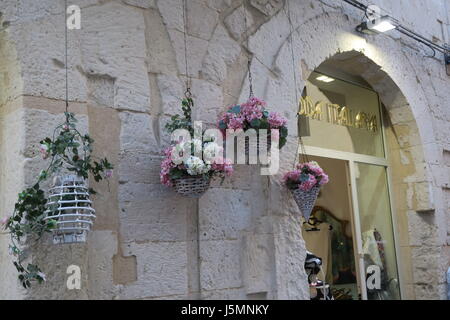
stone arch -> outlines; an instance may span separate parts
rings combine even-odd
[[[275,106],[289,118],[290,133],[293,137],[284,150],[280,166],[280,173],[290,169],[296,153],[296,124],[295,117],[297,106],[295,90],[299,96],[310,73],[325,61],[331,60],[347,72],[356,74],[364,79],[379,93],[382,102],[388,112],[390,121],[387,130],[387,139],[391,153],[390,159],[394,173],[393,186],[397,219],[403,231],[398,244],[402,249],[398,259],[404,261],[402,278],[404,298],[438,297],[442,295],[443,281],[437,276],[424,282],[424,257],[432,262],[433,266],[440,274],[444,274],[442,260],[442,248],[439,241],[442,231],[438,224],[444,211],[436,210],[435,195],[440,191],[433,185],[429,166],[440,157],[431,122],[429,98],[414,67],[424,55],[420,52],[405,51],[400,42],[393,38],[384,36],[364,38],[354,32],[354,28],[359,22],[337,10],[332,13],[321,13],[298,19],[292,34],[289,27],[286,23],[287,17],[282,11],[275,16],[250,38],[250,50],[254,54],[253,64],[256,81],[256,94],[265,99],[271,106]],[[269,211],[278,215],[289,212],[296,214],[295,206],[292,202],[287,206],[282,204],[292,201],[289,195],[280,194],[279,176],[270,179],[270,194]],[[277,50],[272,48],[267,51],[258,44],[269,41]],[[294,11],[300,11],[301,4],[290,1]],[[295,89],[292,64],[294,62],[297,81]],[[270,34],[275,27],[282,31],[274,35]],[[245,84],[242,93],[244,98],[248,86]],[[295,53],[292,62],[291,49],[291,42]]]

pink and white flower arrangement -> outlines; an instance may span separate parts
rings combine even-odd
[[[50,154],[49,153],[49,148],[48,144],[41,143],[39,148],[41,155],[44,160],[48,158]]]
[[[164,152],[165,157],[161,164],[160,179],[162,184],[169,186],[173,186],[173,180],[191,176],[198,176],[202,175],[209,178],[220,177],[223,179],[227,176],[231,176],[233,172],[233,167],[231,161],[222,157],[223,152],[223,148],[214,142],[209,142],[203,143],[199,140],[195,139],[187,142],[180,142],[167,148]],[[193,155],[195,147],[200,145],[201,157]],[[187,152],[186,156],[183,155]]]
[[[281,148],[285,145],[288,133],[287,124],[287,119],[276,112],[270,112],[266,110],[267,102],[252,96],[246,103],[229,107],[227,111],[220,115],[218,122],[218,127],[224,132],[228,129],[232,129],[234,130],[241,129],[245,131],[249,129],[267,129],[269,133],[271,129],[278,129],[279,133],[279,147]]]
[[[328,176],[319,165],[316,161],[312,161],[310,162],[297,164],[296,169],[292,171],[287,172],[283,177],[283,181],[289,189],[299,189],[305,191],[310,191],[313,187],[318,186],[323,186],[329,182],[329,178]]]

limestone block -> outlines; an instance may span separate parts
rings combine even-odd
[[[162,113],[167,115],[182,114],[181,108],[185,90],[184,85],[180,79],[174,76],[166,75],[157,75],[157,84],[159,88],[160,95],[162,104]],[[162,125],[161,128],[165,128]]]
[[[186,224],[189,215],[194,215],[196,211],[193,204],[195,200],[180,197],[170,189],[159,184],[155,185],[136,183],[128,183],[119,185],[120,220],[121,234],[124,241],[176,241],[187,240],[189,229]]]
[[[148,10],[145,14],[146,31],[145,33],[147,45],[147,51],[148,71],[154,73],[173,74],[177,74],[177,66],[175,54],[170,41],[168,33],[160,15],[156,10]]]
[[[24,130],[19,128],[24,128],[24,114],[23,109],[18,109],[4,115],[0,110],[0,217],[3,218],[11,215],[14,208],[14,204],[17,199],[17,195],[23,187],[24,175],[22,164],[24,158],[22,152],[24,141]],[[5,234],[0,236],[0,277],[2,280],[2,286],[0,290],[0,299],[23,299],[27,291],[22,288],[17,279],[17,271],[12,262],[12,258],[9,254],[9,250],[10,236]]]
[[[113,257],[117,252],[118,247],[117,242],[117,236],[113,231],[105,230],[97,230],[92,232],[88,249],[89,262],[88,277],[89,285],[88,294],[91,299],[113,299],[117,291],[113,283],[113,268],[112,261]]]
[[[202,62],[208,48],[208,41],[203,39],[187,35],[186,39],[187,43],[188,71],[188,75],[191,77],[198,78],[202,66]],[[179,74],[186,75],[185,51],[184,36],[182,32],[172,29],[168,30],[171,42],[175,52],[178,68]]]
[[[144,15],[138,10],[130,6],[123,5],[117,2],[109,2],[99,6],[90,7],[83,10],[83,26],[81,30],[82,39],[80,44],[83,58],[82,70],[87,74],[106,76],[115,79],[115,84],[114,108],[127,109],[137,111],[148,111],[150,103],[150,93],[146,63],[146,47]]]
[[[164,23],[168,29],[175,29],[182,32],[184,30],[183,11],[183,0],[166,0],[162,1],[158,1],[157,4],[160,13],[163,19]]]
[[[261,12],[265,15],[267,16],[271,16],[278,12],[283,6],[283,0],[250,0],[250,4]]]
[[[219,188],[227,188],[243,190],[250,190],[251,186],[251,171],[247,165],[240,164],[233,164],[233,175],[230,177],[226,177],[222,184],[220,179],[213,180],[210,187]]]
[[[140,244],[136,243],[127,244],[123,249],[125,256],[133,255],[137,257],[137,268],[138,280],[134,283],[122,287],[119,298],[124,299],[136,299],[148,297],[155,297],[173,295],[183,295],[187,294],[187,286],[188,282],[186,269],[187,267],[186,242],[154,242]]]
[[[193,80],[192,85],[192,92],[195,105],[193,111],[193,117],[194,121],[203,121],[205,128],[207,124],[211,124],[215,125],[220,114],[223,110],[223,95],[222,88],[207,81],[201,80]]]
[[[206,6],[202,0],[192,0],[187,2],[187,30],[190,35],[197,37],[202,39],[209,40],[214,29],[218,23],[219,15],[217,11]],[[200,19],[197,17],[203,17]]]
[[[414,289],[415,299],[418,300],[436,300],[440,298],[441,296],[440,292],[441,290],[440,286],[436,284],[430,284],[418,284],[414,285]]]
[[[243,273],[245,289],[247,294],[266,292],[270,292],[272,285],[272,278],[274,263],[274,249],[273,235],[269,234],[257,234],[247,233],[244,238],[245,247],[244,250],[244,262]]]
[[[223,60],[219,59],[214,59],[214,57],[213,57],[209,55],[208,54],[203,62],[203,66],[202,73],[204,75],[205,79],[214,82],[218,84],[225,80],[227,77],[227,66],[225,62]]]
[[[23,85],[20,68],[20,62],[18,58],[17,53],[13,42],[4,33],[0,35],[0,42],[3,44],[0,48],[0,61],[2,61],[0,64],[0,105],[4,105],[7,101],[11,101],[17,97],[22,93],[23,89]]]
[[[88,275],[89,271],[88,266],[88,255],[87,253],[89,241],[92,235],[91,233],[87,243],[64,245],[54,245],[51,241],[51,235],[47,235],[43,237],[39,244],[32,247],[29,252],[32,253],[31,262],[40,266],[42,270],[46,275],[47,281],[39,285],[34,285],[31,289],[27,291],[27,299],[65,300],[66,299],[88,299]],[[70,290],[67,286],[67,281],[70,274],[67,274],[67,268],[72,265],[80,267],[81,277],[80,290]]]
[[[95,104],[105,106],[114,107],[114,89],[115,83],[114,85],[115,80],[107,75],[102,76],[93,74],[95,75],[87,75],[88,100],[90,104]]]
[[[430,165],[429,167],[431,170],[432,175],[434,178],[436,185],[437,186],[443,188],[450,188],[450,167],[446,166],[438,165]]]
[[[438,244],[437,234],[437,226],[433,222],[433,216],[428,214],[419,214],[415,212],[411,211],[407,213],[408,219],[408,231],[410,239],[410,246],[430,246]]]
[[[250,194],[248,191],[211,188],[206,195],[199,199],[199,205],[200,240],[238,239],[241,232],[250,226],[251,210]]]
[[[153,184],[158,184],[160,181],[160,164],[164,157],[149,154],[145,152],[137,151],[132,151],[121,154],[118,167],[119,181],[121,183],[132,182],[136,183]]]
[[[290,26],[287,18],[283,11],[282,14],[278,14],[273,17],[266,23],[261,26],[249,39],[249,48],[250,52],[254,53],[263,64],[270,67],[279,51],[281,45],[285,42],[290,31]]]
[[[156,8],[155,0],[125,0],[123,1],[127,4],[141,8],[147,9],[151,8],[152,9]]]
[[[414,192],[412,201],[412,205],[415,211],[422,212],[432,212],[436,209],[432,185],[428,182],[414,183]]]
[[[251,27],[254,23],[252,15],[247,11],[244,8],[244,6],[239,6],[230,14],[224,19],[224,23],[231,35],[235,40],[239,40],[243,36],[244,36],[247,29],[245,23],[245,13],[247,12],[247,28]]]
[[[425,245],[420,246],[422,247],[415,247],[411,248],[412,258],[414,262],[413,267],[413,277],[414,283],[419,284],[434,284],[441,283],[445,281],[446,275],[444,268],[440,267],[439,262],[439,257],[441,253],[439,247],[432,247]],[[430,272],[430,269],[434,270],[434,272]]]
[[[119,116],[121,120],[121,131],[120,136],[121,150],[126,152],[131,151],[138,151],[150,153],[151,152],[155,152],[159,153],[157,146],[158,145],[155,138],[154,130],[152,124],[152,116],[142,113],[121,112]]]
[[[274,252],[275,258],[276,277],[277,299],[309,299],[309,292],[306,274],[304,268],[304,263],[306,256],[306,251],[305,244],[301,236],[301,223],[299,219],[292,216],[278,216],[274,222],[274,242],[275,248]]]
[[[214,9],[219,11],[223,11],[224,10],[232,5],[232,0],[207,0],[206,3],[208,6]]]
[[[60,16],[50,16],[42,20],[25,22],[10,28],[10,37],[14,39],[21,39],[14,44],[20,61],[21,72],[21,76],[23,83],[23,94],[35,96],[43,96],[56,99],[64,99],[66,94],[65,87],[64,39],[64,25],[61,20]],[[68,75],[70,80],[68,84],[69,88],[69,100],[86,101],[86,88],[84,76],[76,66],[81,66],[80,34],[76,33],[71,33],[68,37]]]
[[[232,289],[210,290],[204,290],[203,289],[201,298],[204,300],[245,300],[246,298],[245,292],[243,288],[232,288]]]
[[[62,2],[55,2],[51,0],[44,0],[40,1],[26,0],[19,1],[11,0],[3,0],[1,6],[2,15],[6,21],[28,22],[34,20],[39,20],[43,18],[47,18],[53,15],[60,14],[64,11]],[[85,1],[99,1],[97,0],[82,0]]]
[[[208,240],[200,242],[200,253],[201,259],[200,274],[201,286],[202,290],[212,290],[234,288],[239,288],[242,286],[241,269],[241,240]]]
[[[209,44],[207,54],[203,63],[202,75],[203,73],[208,81],[209,80],[219,83],[226,78],[227,66],[233,64],[238,57],[241,51],[239,44],[230,37],[224,27],[220,25],[218,25]]]

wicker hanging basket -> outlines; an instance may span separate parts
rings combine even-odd
[[[293,196],[302,214],[306,220],[307,221],[308,221],[315,204],[316,201],[320,190],[320,186],[316,184],[312,189],[308,191],[304,191],[298,188],[292,189],[290,189]]]
[[[55,179],[54,187],[49,190],[49,195],[45,220],[52,219],[56,221],[56,227],[53,231],[53,244],[59,244],[78,243],[86,241],[86,237],[94,222],[95,216],[95,211],[92,207],[92,203],[89,198],[89,191],[83,178],[75,175],[66,175]]]
[[[209,187],[210,183],[210,178],[201,175],[195,176],[185,177],[173,180],[173,186],[176,192],[181,195],[186,197],[193,198],[199,198],[206,192]]]

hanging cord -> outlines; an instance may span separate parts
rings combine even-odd
[[[253,98],[254,97],[253,86],[253,80],[251,70],[251,60],[249,50],[249,28],[247,19],[248,9],[247,11],[246,0],[243,1],[244,14],[245,30],[245,34],[247,46],[247,66],[248,70],[249,90],[249,98]]]
[[[297,88],[298,88],[298,84],[297,80],[295,60],[293,43],[294,31],[291,15],[289,0],[286,0],[287,13],[286,13],[290,27],[290,42],[291,54],[293,73],[295,96],[297,102],[300,103]],[[306,153],[306,150],[300,132],[298,132],[298,142],[294,160],[293,165],[294,170],[297,163],[299,152],[299,148],[300,150],[301,157],[303,162],[309,162],[309,159]],[[301,117],[298,113],[296,117]]]
[[[186,0],[183,0],[183,26],[184,46],[184,53],[185,63],[186,83],[186,89],[185,94],[186,98],[191,98],[192,96],[190,85],[191,85],[191,79],[189,75],[188,61],[187,52],[187,9]]]
[[[65,14],[64,15],[65,37],[65,108],[66,122],[68,125],[69,121],[68,111],[69,109],[69,99],[68,78],[68,37],[67,16],[67,0],[65,0],[64,3],[65,6],[64,9]]]

